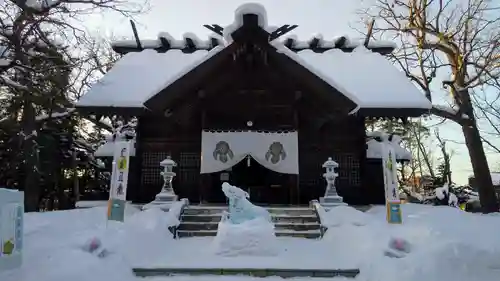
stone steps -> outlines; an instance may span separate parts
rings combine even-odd
[[[315,239],[320,238],[321,234],[320,230],[298,231],[275,230],[276,237],[289,237],[300,238]],[[177,234],[179,238],[194,237],[213,237],[217,235],[217,230],[177,230]]]
[[[275,223],[275,232],[277,237],[297,237],[313,239],[321,237],[320,225],[317,216],[311,208],[303,207],[267,207],[266,209],[270,212],[272,221]],[[187,207],[184,211],[181,217],[181,223],[178,228],[177,233],[180,238],[185,237],[199,237],[216,236],[218,225],[220,221],[223,213],[227,211],[227,207],[223,206],[210,206],[197,205]]]
[[[321,227],[319,224],[314,222],[300,223],[294,223],[290,222],[288,223],[279,222],[275,223],[275,230],[290,230],[299,231],[317,230]],[[193,230],[217,230],[219,222],[205,222],[189,221],[185,221],[179,226],[178,230],[186,231]]]
[[[303,216],[285,216],[287,215],[278,216],[272,215],[271,218],[275,223],[297,223],[301,224],[308,223],[317,223],[317,218],[315,214],[311,215]],[[217,223],[220,222],[221,216],[223,214],[214,214],[192,215],[188,215],[184,214],[180,217],[182,222],[208,222],[206,223],[215,222]]]

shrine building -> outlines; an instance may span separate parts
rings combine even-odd
[[[227,200],[221,190],[222,182],[227,181],[248,191],[252,202],[271,205],[300,205],[323,196],[326,184],[322,164],[330,157],[338,163],[336,185],[338,192],[347,203],[358,204],[384,203],[384,186],[380,156],[373,148],[378,144],[366,134],[366,119],[418,117],[429,112],[431,104],[409,79],[386,58],[395,48],[394,43],[343,37],[327,40],[318,36],[304,42],[286,34],[298,26],[285,24],[279,28],[268,26],[266,12],[261,5],[247,4],[236,10],[234,22],[223,29],[220,25],[206,25],[214,34],[207,40],[201,40],[189,33],[181,40],[173,39],[168,33],[160,33],[157,40],[135,40],[113,42],[113,50],[123,55],[99,82],[94,85],[77,103],[77,108],[81,113],[100,117],[118,115],[126,118],[137,117],[138,121],[132,154],[127,193],[129,200],[146,203],[152,201],[163,185],[159,163],[169,156],[177,163],[173,185],[176,194],[193,202],[223,203]],[[97,149],[95,157],[112,157],[112,143],[108,143]],[[400,161],[410,158],[404,150],[397,155]]]

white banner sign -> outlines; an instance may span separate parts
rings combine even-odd
[[[387,201],[400,201],[399,196],[397,176],[397,169],[396,154],[394,149],[392,145],[383,142],[382,145],[382,151],[383,149],[382,158],[383,171],[385,186],[385,195]]]
[[[114,148],[113,167],[111,179],[110,190],[110,199],[117,199],[125,201],[126,197],[128,178],[130,157],[131,141],[116,141],[114,144]]]
[[[202,134],[202,144],[201,173],[213,173],[227,170],[249,156],[256,160],[261,165],[269,169],[279,173],[290,174],[298,174],[299,170],[298,159],[298,136],[297,132],[278,133],[265,133],[249,131],[237,132],[204,132]]]

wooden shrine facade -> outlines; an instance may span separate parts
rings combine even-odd
[[[270,34],[259,26],[257,14],[244,14],[242,26],[232,33],[233,42],[181,77],[144,103],[144,108],[91,107],[79,108],[87,113],[106,115],[118,114],[126,116],[138,116],[135,164],[129,173],[136,179],[129,188],[129,199],[138,202],[150,202],[161,189],[162,183],[159,163],[169,155],[177,162],[176,175],[173,182],[174,189],[180,198],[187,198],[192,202],[223,203],[225,199],[221,191],[221,183],[226,180],[250,191],[252,201],[265,204],[305,204],[324,195],[326,183],[322,176],[325,170],[320,166],[331,156],[339,165],[336,187],[346,202],[357,204],[373,203],[373,170],[366,158],[365,118],[369,116],[396,116],[401,117],[422,114],[411,109],[404,110],[379,108],[367,110],[361,109],[355,114],[351,114],[358,106],[339,91],[295,61],[280,52],[269,42]],[[296,131],[298,135],[298,174],[282,174],[266,169],[251,159],[245,159],[228,171],[206,174],[200,174],[201,162],[202,133],[204,131],[248,131],[267,132]],[[338,47],[348,53],[353,49]]]

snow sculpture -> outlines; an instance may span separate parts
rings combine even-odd
[[[229,215],[228,220],[233,224],[239,224],[251,220],[258,218],[262,218],[269,222],[271,222],[270,214],[267,210],[261,207],[253,205],[248,199],[249,198],[249,194],[243,190],[226,182],[222,183],[222,190],[224,194],[229,200]]]
[[[321,204],[326,207],[331,207],[341,205],[343,205],[343,198],[337,194],[335,185],[335,181],[338,176],[337,172],[334,171],[340,165],[331,159],[333,157],[329,157],[327,161],[321,166],[327,170],[323,175],[327,183],[324,197],[321,200]]]
[[[242,255],[261,256],[272,256],[278,254],[278,251],[274,229],[274,225],[271,221],[270,215],[268,211],[261,207],[256,206],[249,202],[249,197],[248,193],[239,188],[224,182],[221,189],[229,200],[229,214],[223,215],[218,227],[218,231],[212,245],[215,254],[227,256],[238,256]]]

